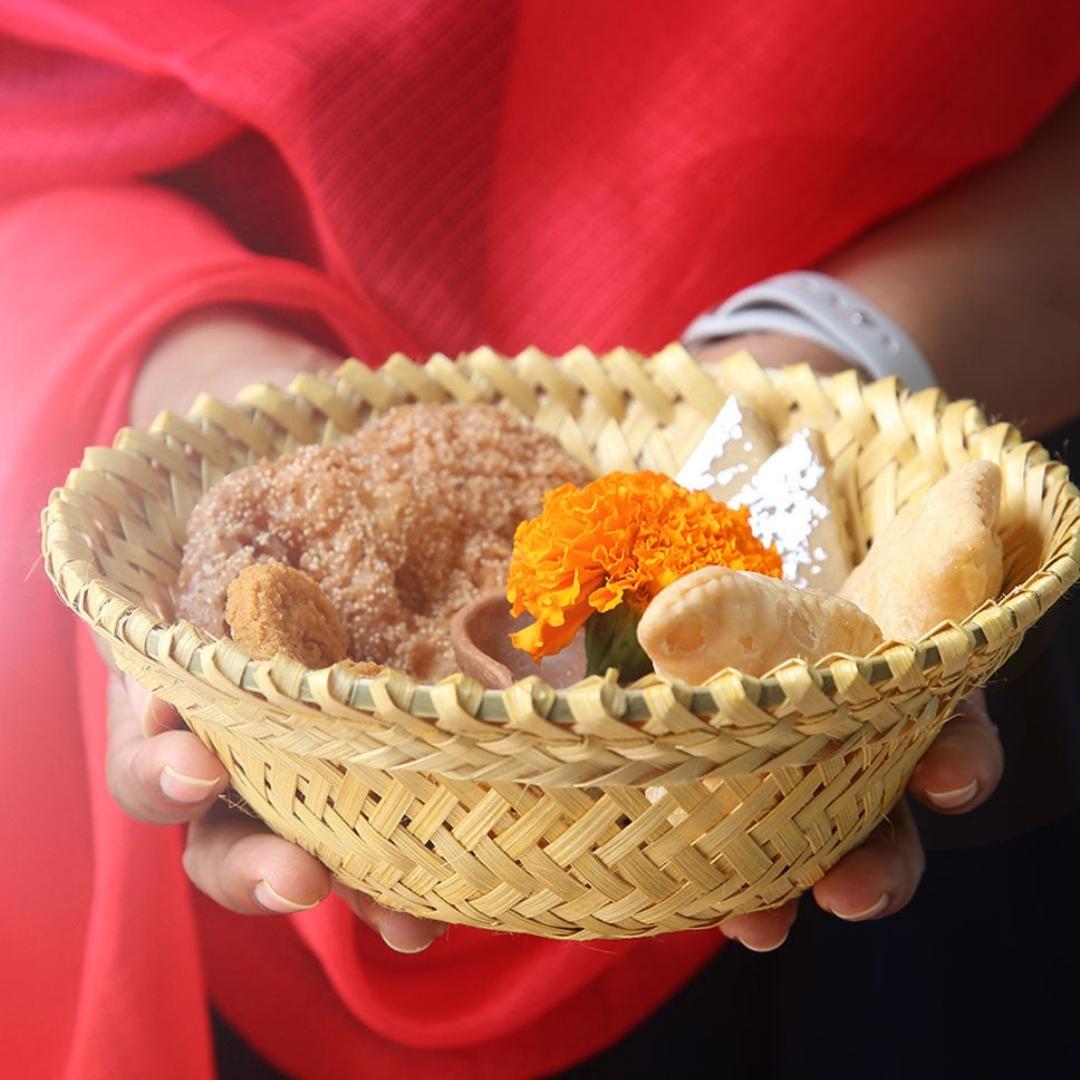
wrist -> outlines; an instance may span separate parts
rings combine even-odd
[[[804,363],[808,364],[820,375],[833,375],[855,366],[845,358],[819,344],[786,334],[761,332],[742,334],[693,347],[691,351],[698,361],[708,368],[742,349],[748,350],[764,367],[781,367]]]
[[[763,280],[738,291],[717,307],[694,320],[683,334],[684,343],[704,345],[748,334],[766,334],[803,340],[848,361],[876,379],[898,374],[912,391],[935,385],[935,376],[916,343],[877,306],[842,281],[817,271],[789,271]]]
[[[130,410],[132,422],[143,427],[162,409],[184,412],[201,391],[229,401],[243,386],[266,380],[284,385],[300,370],[315,371],[333,366],[340,361],[340,356],[296,333],[254,308],[241,305],[217,305],[188,312],[165,327],[149,348],[133,390]]]

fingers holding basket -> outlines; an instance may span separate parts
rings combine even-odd
[[[987,712],[984,695],[981,690],[976,692],[960,706],[958,713],[946,726],[914,770],[908,790],[920,803],[940,813],[961,814],[973,809],[987,800],[1000,782],[1004,766],[1004,753],[998,733]]]
[[[270,832],[264,824],[231,810],[217,799],[228,783],[228,774],[215,756],[191,733],[182,729],[181,719],[172,708],[114,670],[109,679],[109,741],[107,755],[107,780],[113,796],[129,815],[150,825],[190,822],[183,864],[193,884],[217,903],[239,914],[289,914],[314,907],[329,894],[332,879],[326,868],[304,850]],[[340,887],[339,891],[354,912],[395,950],[406,954],[422,951],[445,929],[442,925],[385,909],[358,893]]]
[[[446,924],[413,916],[381,906],[368,896],[339,884],[334,884],[334,891],[342,897],[357,917],[377,933],[388,947],[399,953],[412,954],[424,951],[439,936],[445,932]]]
[[[121,700],[115,708],[111,699],[108,715],[110,731],[126,720],[133,719],[137,730],[146,738],[171,730],[181,730],[185,727],[176,709],[160,698],[155,697],[129,676],[116,671],[127,700],[127,707]]]
[[[173,729],[180,721],[171,707],[142,693],[146,703],[139,714],[140,694],[130,694],[120,676],[111,674],[109,682],[109,738],[106,761],[106,775],[109,789],[122,808],[135,819],[152,824],[167,824],[192,820],[204,814],[228,784],[228,775],[218,759],[190,732]]]
[[[273,834],[260,821],[235,812],[219,802],[207,813],[190,824],[183,860],[185,870],[194,885],[220,905],[240,914],[289,914],[312,908],[327,896],[330,888],[330,873],[315,858],[293,844]]]
[[[902,909],[912,898],[925,868],[925,860],[913,817],[907,804],[902,801],[864,844],[843,858],[814,888],[815,899],[821,908],[848,921],[864,921],[890,915]],[[798,902],[792,901],[776,909],[730,917],[719,924],[723,933],[753,951],[769,952],[783,945],[796,918]]]
[[[328,896],[333,880],[325,867],[304,850],[270,832],[260,821],[239,814],[220,803],[190,825],[183,861],[186,874],[196,887],[220,905],[241,915],[291,914],[313,908]],[[402,954],[424,951],[445,929],[443,925],[384,908],[362,894],[335,884],[334,889],[364,923],[381,936],[387,946]]]
[[[925,857],[911,810],[902,799],[864,844],[849,853],[814,886],[814,897],[821,908],[847,921],[864,921],[890,915],[902,909],[912,899],[925,868]]]
[[[729,917],[719,924],[721,931],[728,937],[739,942],[753,952],[771,952],[784,944],[797,915],[798,901],[792,900],[778,908]]]

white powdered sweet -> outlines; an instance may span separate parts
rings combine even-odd
[[[755,535],[764,543],[775,546],[782,559],[784,579],[801,587],[811,586],[833,592],[840,588],[851,569],[840,521],[834,507],[834,497],[829,484],[824,447],[820,435],[812,429],[805,428],[797,432],[764,463],[750,481],[730,498],[729,505],[735,507],[746,506],[750,511],[750,524]]]
[[[730,503],[729,496],[744,486],[778,445],[768,427],[756,414],[742,406],[733,396],[726,401],[677,475],[675,481],[688,490],[708,490],[717,500]]]
[[[707,490],[713,497],[733,507],[748,507],[752,531],[763,543],[775,546],[782,559],[784,579],[800,587],[811,586],[835,593],[852,569],[841,515],[828,477],[827,458],[820,433],[810,428],[799,429],[779,449],[768,427],[759,417],[730,396],[675,479],[689,490]]]

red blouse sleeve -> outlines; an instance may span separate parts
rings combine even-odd
[[[67,187],[0,205],[0,325],[3,329],[4,422],[0,426],[0,589],[6,614],[0,621],[0,685],[6,686],[5,723],[0,725],[0,925],[19,932],[6,934],[0,988],[5,1017],[7,1067],[22,1075],[59,1075],[95,1076],[100,1064],[126,1059],[133,1075],[148,1075],[167,1058],[183,1076],[211,1074],[202,982],[189,895],[180,866],[180,846],[125,818],[104,790],[104,670],[96,658],[82,659],[76,621],[57,603],[39,566],[39,515],[53,486],[60,484],[87,444],[105,442],[125,422],[128,393],[148,343],[174,316],[202,305],[229,301],[304,309],[320,316],[343,341],[363,339],[347,297],[320,272],[299,264],[250,254],[202,209],[152,184]],[[182,969],[160,973],[137,957],[144,947]],[[70,1043],[56,1033],[74,1031]]]

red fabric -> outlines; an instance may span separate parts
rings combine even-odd
[[[241,919],[193,898],[181,875],[179,832],[129,823],[103,791],[103,675],[73,619],[56,603],[36,562],[38,510],[87,442],[107,440],[124,419],[128,392],[149,340],[177,314],[210,302],[243,301],[318,315],[350,349],[374,362],[393,348],[452,351],[486,342],[502,349],[662,345],[698,310],[760,275],[814,262],[868,226],[1019,143],[1080,75],[1080,8],[1064,0],[1033,15],[1029,3],[942,3],[730,0],[700,5],[528,4],[467,0],[382,4],[353,0],[270,0],[257,6],[198,0],[153,7],[138,0],[10,0],[0,11],[0,305],[7,412],[0,434],[0,597],[0,679],[7,707],[0,729],[0,996],[6,1072],[25,1077],[210,1076],[212,1069],[204,995],[268,1058],[295,1075],[535,1076],[564,1066],[619,1038],[713,955],[720,937],[702,933],[620,945],[565,945],[455,929],[421,957],[394,957],[333,902],[293,919]]]

